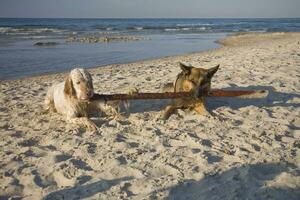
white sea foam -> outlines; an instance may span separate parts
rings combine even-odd
[[[136,30],[143,30],[143,27],[135,27]]]
[[[180,28],[165,28],[164,31],[204,31],[210,29],[210,27],[184,27]]]
[[[210,27],[198,27],[197,30],[205,30],[210,29]]]
[[[176,24],[177,27],[184,27],[188,26],[189,27],[204,26],[211,26],[214,24],[206,23],[201,24],[203,23],[196,23],[194,24]]]
[[[27,39],[40,39],[51,38],[48,36],[43,35],[41,36],[23,36],[20,38]]]
[[[0,33],[5,33],[3,34],[10,32],[17,32],[18,30],[19,29],[8,27],[0,27]]]
[[[178,31],[180,29],[172,28],[166,28],[163,30],[168,31]]]
[[[21,27],[23,28],[7,27],[0,27],[0,34],[13,35],[32,35],[45,33],[49,33],[62,34],[66,32],[66,30],[64,30],[53,28],[27,28]]]

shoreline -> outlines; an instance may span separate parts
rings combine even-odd
[[[83,67],[86,69],[91,70],[111,68],[117,67],[123,65],[129,65],[142,63],[155,61],[159,60],[170,59],[178,57],[183,57],[201,53],[206,52],[212,51],[223,47],[225,46],[217,42],[220,40],[217,40],[213,42],[220,45],[220,47],[212,48],[206,50],[198,51],[193,52],[184,54],[174,55],[159,57],[155,58],[143,59],[131,62],[132,61],[127,62],[119,63],[114,64],[100,65],[89,67]],[[0,83],[5,82],[16,81],[20,81],[35,78],[45,78],[48,76],[53,76],[66,75],[70,70],[66,71],[54,72],[51,72],[43,74],[32,75],[30,76],[13,79],[0,80]],[[74,68],[77,67],[81,67],[79,66],[74,66]],[[224,37],[226,38],[228,35]]]
[[[83,197],[89,199],[188,199],[196,200],[201,199],[298,199],[300,184],[299,172],[300,166],[300,152],[299,148],[300,134],[300,51],[300,33],[254,33],[227,37],[220,41],[228,45],[216,49],[178,56],[174,56],[118,65],[111,65],[89,69],[93,78],[95,92],[119,93],[134,87],[143,92],[159,92],[166,83],[173,82],[180,70],[178,61],[198,67],[209,68],[220,63],[220,68],[212,80],[212,88],[262,90],[268,90],[269,94],[266,99],[211,98],[207,99],[207,107],[213,116],[203,116],[187,110],[179,110],[166,121],[161,121],[162,110],[169,104],[168,100],[131,101],[128,113],[121,119],[112,119],[105,117],[92,117],[99,129],[92,133],[75,124],[66,123],[64,117],[55,113],[41,114],[47,89],[55,82],[63,80],[66,73],[60,73],[0,82],[1,93],[0,102],[0,166],[0,198],[47,199],[58,199],[62,198],[77,199]]]
[[[220,46],[213,41],[222,37],[225,34],[216,34],[199,34],[195,37],[191,34],[184,35],[174,34],[167,36],[165,34],[155,35],[148,35],[153,39],[145,41],[127,42],[129,43],[119,42],[114,42],[110,44],[96,44],[70,43],[60,42],[61,39],[53,40],[51,41],[59,43],[57,46],[49,47],[43,47],[33,46],[37,43],[46,43],[50,41],[46,40],[30,39],[19,42],[12,46],[11,51],[6,51],[4,47],[2,48],[3,52],[0,57],[3,72],[0,76],[0,80],[14,80],[26,77],[42,75],[47,75],[53,73],[57,73],[66,71],[77,66],[83,66],[86,68],[92,68],[100,65],[121,64],[158,58],[166,56],[186,54],[190,52],[196,52]],[[22,56],[14,58],[14,54],[23,48],[26,50]],[[182,48],[176,48],[180,46]]]
[[[230,41],[231,38],[235,37],[248,36],[255,35],[257,34],[261,36],[268,35],[282,36],[285,34],[297,34],[300,32],[241,32],[237,33],[227,33],[227,35],[223,38],[219,39],[213,42],[220,45],[220,47],[213,48],[201,51],[198,51],[184,54],[167,56],[155,58],[145,59],[140,60],[132,62],[126,62],[113,64],[103,65],[99,65],[90,67],[86,67],[86,69],[91,70],[103,69],[104,70],[108,68],[113,68],[121,66],[125,66],[143,63],[151,62],[155,62],[159,60],[173,59],[177,59],[181,57],[191,56],[201,54],[209,53],[209,52],[232,46],[238,46],[242,44],[239,44],[234,44],[234,41]],[[66,75],[70,70],[51,73],[53,72],[43,74],[39,74],[26,77],[18,78],[14,79],[0,80],[0,83],[8,82],[13,81],[20,81],[35,78],[45,78],[48,76],[53,76]],[[249,45],[247,44],[243,44],[244,45]]]

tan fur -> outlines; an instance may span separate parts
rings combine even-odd
[[[194,88],[193,83],[188,80],[184,80],[183,83],[183,91],[188,92],[192,90]]]
[[[198,114],[207,115],[209,114],[205,106],[205,102],[206,96],[210,89],[211,84],[211,80],[213,76],[217,71],[219,67],[219,65],[213,68],[207,69],[194,67],[185,65],[180,62],[181,71],[178,75],[176,80],[174,83],[172,88],[170,88],[170,83],[166,84],[163,90],[166,92],[194,92],[196,98],[186,98],[178,99],[174,100],[171,104],[166,107],[163,114],[163,119],[168,119],[173,112],[177,109],[187,109],[187,108],[195,110]]]

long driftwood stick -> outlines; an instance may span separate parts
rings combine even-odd
[[[90,100],[103,100],[107,101],[118,100],[131,100],[152,99],[173,99],[180,98],[193,97],[193,93],[189,92],[168,92],[164,93],[144,93],[124,94],[94,94],[93,98]],[[211,90],[208,96],[209,97],[234,97],[245,96],[250,95],[261,94],[263,95],[267,93],[267,91],[263,90],[255,90],[251,91],[247,90],[230,90],[215,89]]]

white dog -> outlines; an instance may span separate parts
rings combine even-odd
[[[64,82],[59,83],[54,85],[48,90],[45,101],[46,111],[54,111],[66,116],[68,122],[80,124],[86,127],[90,130],[95,130],[98,126],[88,118],[92,112],[97,110],[104,111],[107,106],[103,101],[88,101],[93,97],[94,93],[92,78],[90,74],[87,70],[80,68],[76,68],[71,71],[69,75]]]

